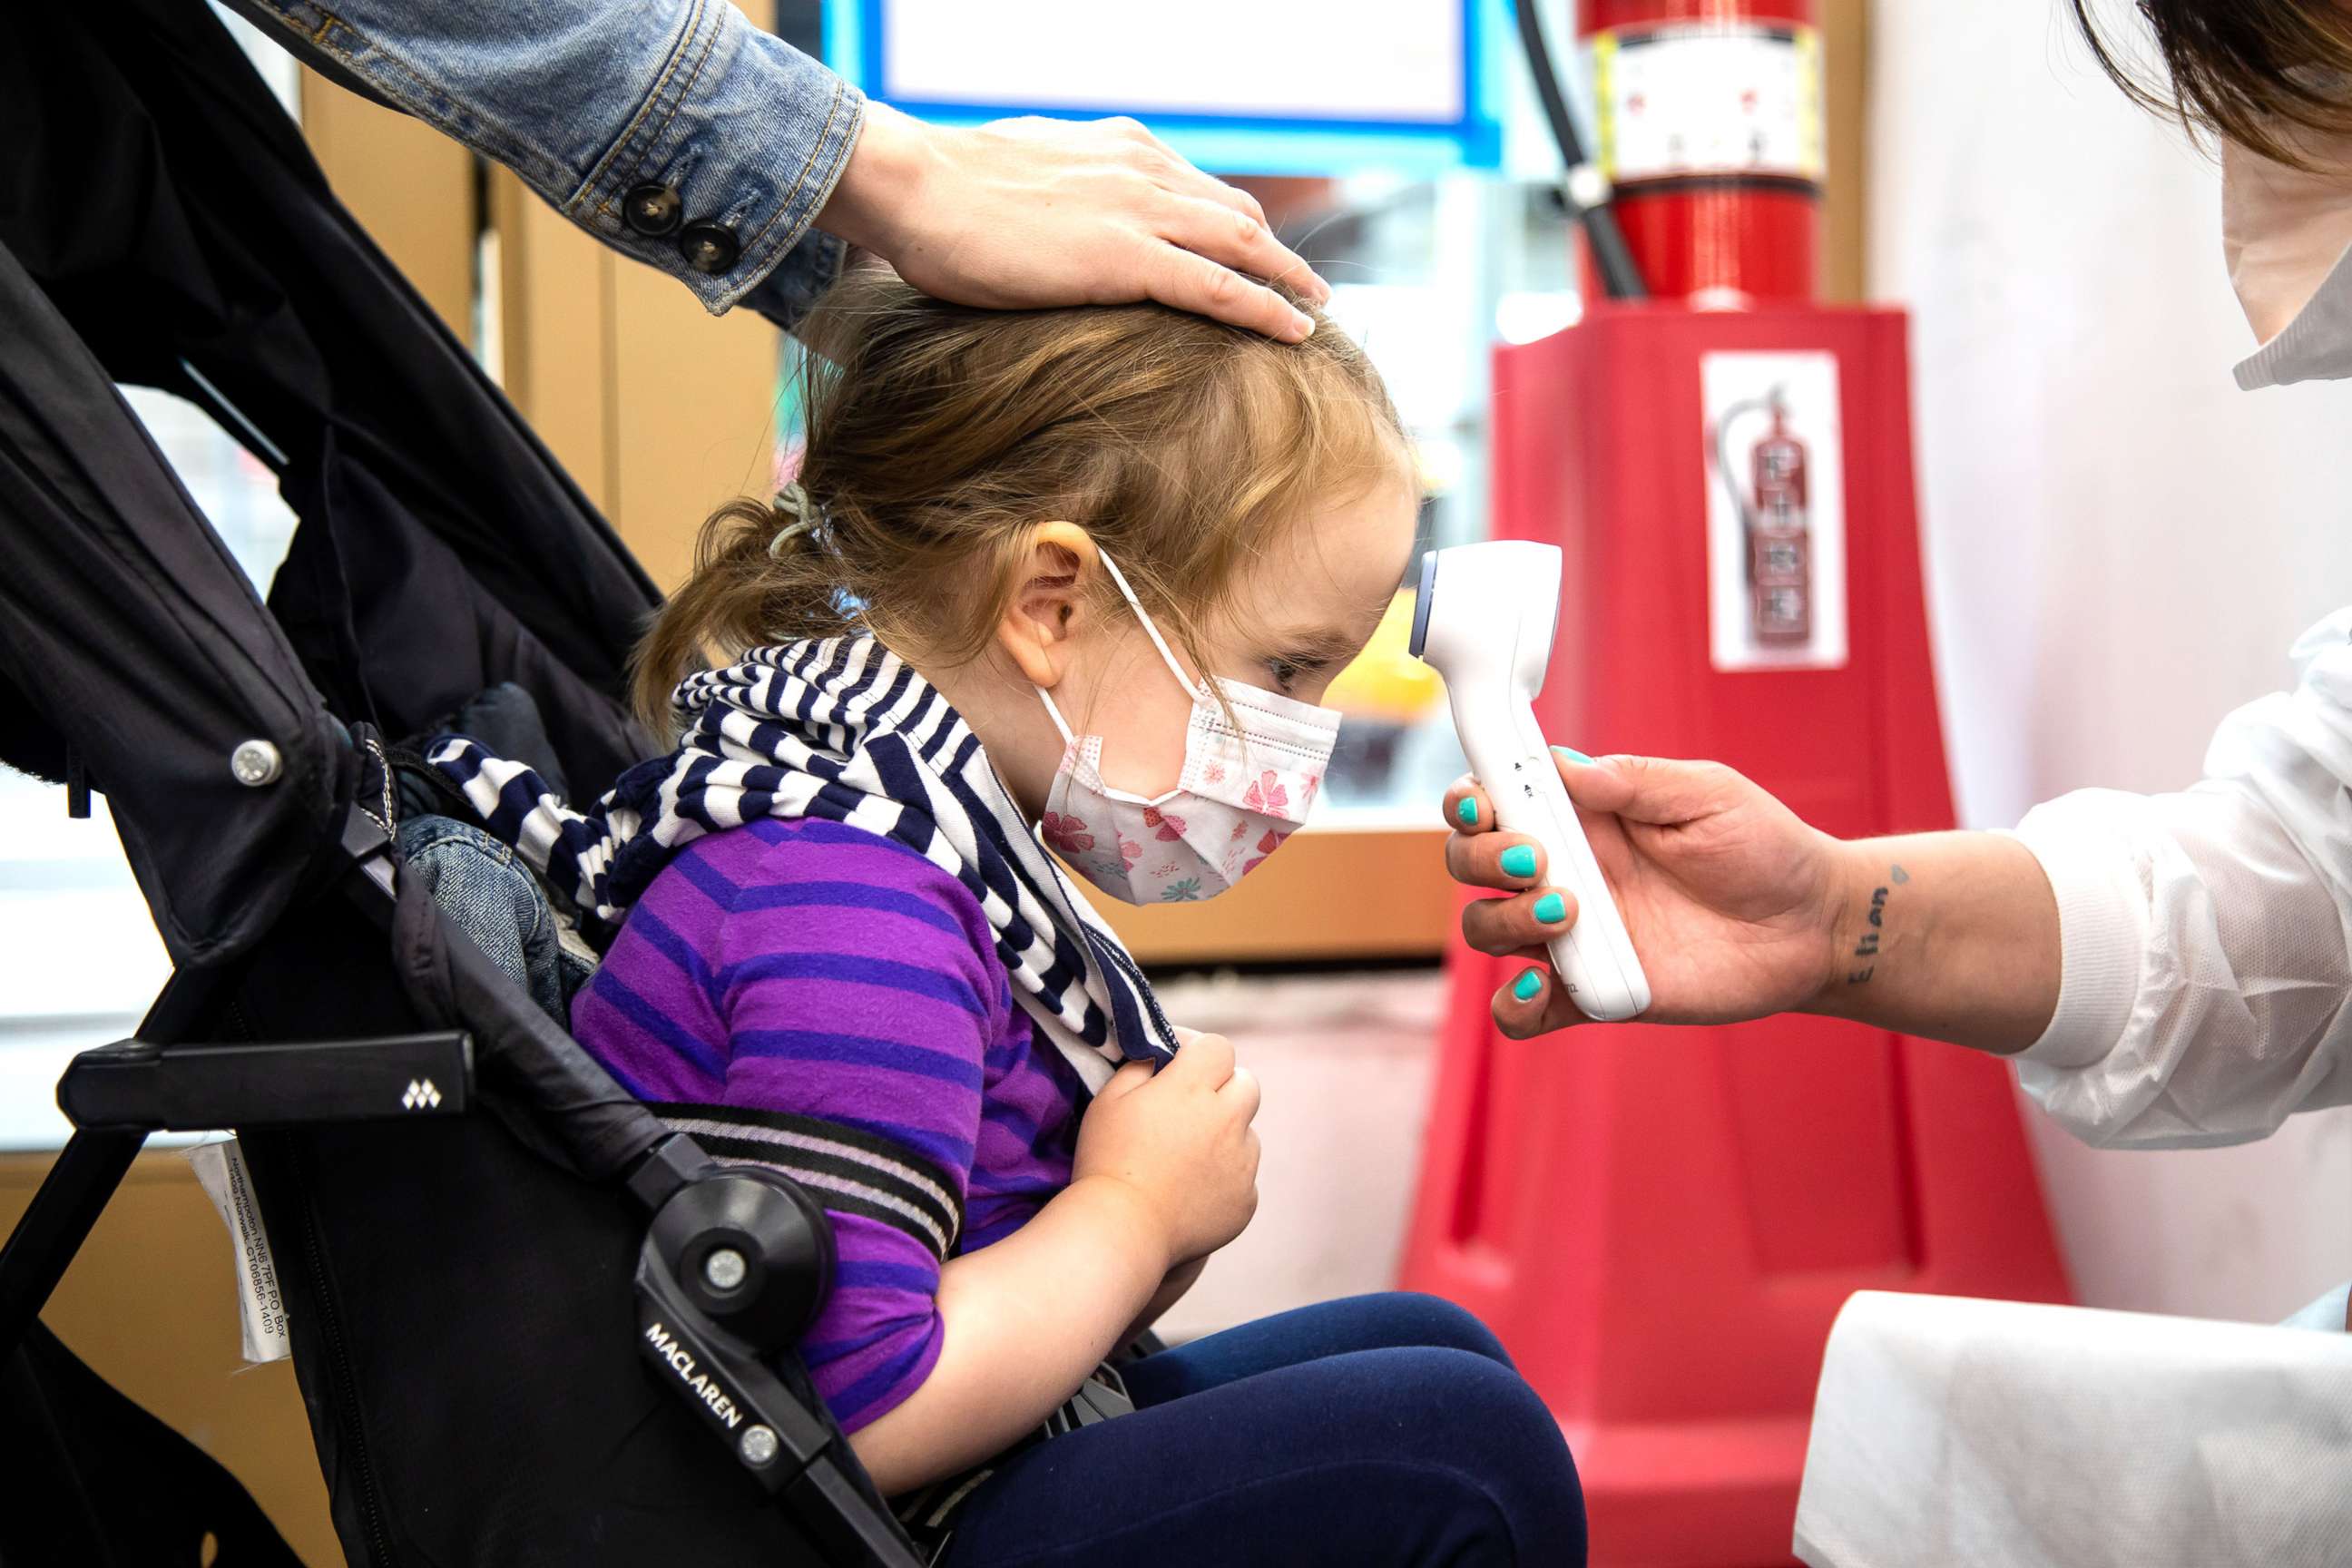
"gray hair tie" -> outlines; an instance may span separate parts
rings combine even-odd
[[[818,518],[817,510],[803,487],[794,480],[785,483],[774,495],[773,503],[778,510],[787,513],[793,520],[778,531],[771,541],[768,551],[772,558],[778,559],[798,540],[813,531]]]

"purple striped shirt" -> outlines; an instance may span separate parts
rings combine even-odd
[[[770,820],[702,837],[679,853],[633,909],[603,965],[572,1010],[574,1035],[630,1090],[648,1102],[719,1105],[808,1116],[877,1135],[924,1157],[954,1184],[966,1215],[955,1252],[971,1252],[1013,1233],[1069,1182],[1081,1098],[1075,1073],[1051,1047],[1034,1047],[1028,1016],[1014,1004],[983,912],[969,889],[909,848],[861,829],[818,819]],[[905,1401],[935,1365],[944,1332],[936,1307],[939,1261],[919,1240],[873,1216],[834,1209],[839,1265],[835,1291],[802,1348],[817,1387],[845,1430],[856,1430]]]

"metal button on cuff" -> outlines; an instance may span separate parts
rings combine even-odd
[[[682,220],[683,205],[678,194],[669,187],[648,184],[633,187],[623,198],[623,216],[631,229],[641,235],[656,237],[669,235],[677,229]]]
[[[740,243],[731,230],[718,224],[699,222],[686,226],[678,234],[677,243],[679,253],[690,269],[707,275],[723,273],[734,265],[740,255]]]

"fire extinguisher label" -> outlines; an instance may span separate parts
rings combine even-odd
[[[1701,356],[1702,442],[1707,503],[1710,658],[1720,671],[1843,668],[1849,656],[1839,368],[1832,353],[1720,352]]]
[[[1615,183],[1728,175],[1820,183],[1825,168],[1821,41],[1815,28],[1792,25],[1711,23],[1607,29],[1588,38],[1583,54],[1596,121],[1598,159],[1604,173]]]

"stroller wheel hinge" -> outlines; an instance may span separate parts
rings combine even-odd
[[[831,1289],[834,1260],[829,1226],[812,1195],[779,1173],[751,1167],[707,1165],[674,1191],[656,1214],[649,1233],[687,1300],[713,1321],[767,1354],[785,1349],[808,1329]]]

